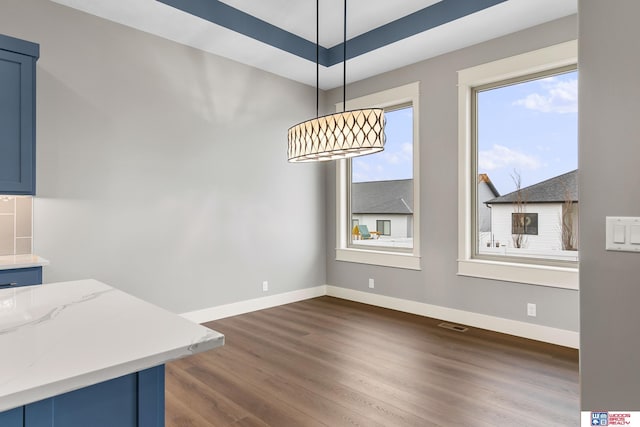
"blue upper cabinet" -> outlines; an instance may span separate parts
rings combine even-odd
[[[36,62],[39,56],[39,45],[11,37],[0,35],[0,194],[25,195],[35,195],[35,108]]]

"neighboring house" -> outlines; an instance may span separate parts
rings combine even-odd
[[[491,227],[492,241],[511,248],[518,247],[514,242],[514,237],[521,237],[521,248],[529,250],[542,251],[577,250],[578,244],[578,203],[577,170],[575,170],[519,190],[522,202],[519,210],[518,205],[518,190],[484,202],[491,210]]]
[[[480,233],[491,232],[491,211],[490,207],[486,205],[486,201],[494,199],[500,196],[498,191],[486,173],[478,174],[478,186],[477,191],[478,203],[477,222],[478,230]]]
[[[366,225],[370,231],[377,231],[382,236],[389,236],[397,238],[413,238],[413,180],[408,178],[403,180],[396,180],[353,183],[351,190],[352,227],[356,225]]]

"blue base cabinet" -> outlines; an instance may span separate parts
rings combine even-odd
[[[27,267],[29,268],[24,268],[0,270],[0,289],[12,288],[16,287],[34,285],[42,284],[42,267]],[[0,424],[1,427],[4,424]]]
[[[123,427],[164,427],[164,364],[155,367],[117,378],[78,390],[56,396],[5,412],[0,413],[0,426],[5,427]]]
[[[24,427],[24,407],[16,408],[15,409],[0,413],[0,426],[5,427]]]
[[[35,195],[35,130],[36,62],[39,56],[39,45],[34,43],[6,36],[0,34],[0,190],[0,194],[25,195]]]

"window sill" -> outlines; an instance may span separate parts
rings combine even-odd
[[[349,248],[338,248],[336,251],[336,260],[340,261],[374,265],[415,270],[421,270],[420,261],[420,257],[410,254],[379,251],[365,250]]]
[[[579,281],[578,268],[568,267],[559,267],[517,263],[482,260],[458,260],[458,275],[498,280],[565,289],[575,290],[579,290]]]

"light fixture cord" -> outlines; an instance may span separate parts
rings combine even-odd
[[[344,12],[343,35],[343,56],[344,60],[343,65],[343,112],[346,111],[346,73],[347,51],[347,0],[344,0]]]
[[[316,118],[320,117],[319,116],[319,0],[316,0]]]

